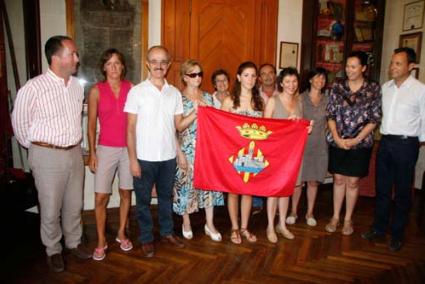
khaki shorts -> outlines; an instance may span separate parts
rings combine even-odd
[[[125,190],[133,190],[133,178],[130,172],[130,168],[128,154],[126,147],[112,147],[99,145],[96,152],[97,158],[97,169],[95,175],[95,184],[94,191],[98,193],[112,193],[112,185],[113,179],[117,170],[118,170],[119,188]]]

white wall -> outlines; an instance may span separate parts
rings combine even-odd
[[[302,23],[302,14],[303,0],[279,0],[278,23],[277,45],[276,48],[276,67],[279,68],[280,56],[279,58],[280,44],[281,41],[298,43],[299,47],[298,54],[298,59],[297,68],[299,69],[301,58],[301,45]]]
[[[417,29],[405,32],[404,33],[402,29],[403,21],[403,16],[404,8],[405,4],[417,1],[418,0],[387,0],[386,2],[385,21],[384,26],[383,43],[381,65],[380,82],[383,83],[389,79],[388,74],[388,68],[391,58],[392,53],[395,48],[399,47],[399,38],[400,34],[406,34],[424,31],[424,27],[421,29]],[[420,68],[419,77],[419,81],[425,82],[425,48],[421,48],[421,61],[418,67]],[[422,41],[422,47],[425,42],[425,37]]]

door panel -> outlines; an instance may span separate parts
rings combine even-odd
[[[169,49],[173,59],[173,64],[167,78],[169,82],[181,88],[179,73],[180,64],[186,59],[191,58],[199,60],[204,70],[203,88],[211,92],[214,91],[209,77],[215,69],[222,68],[226,69],[234,80],[237,67],[242,61],[251,60],[258,64],[266,62],[275,63],[276,51],[277,14],[278,6],[277,0],[248,0],[244,1],[230,0],[163,0],[163,21],[162,42]]]

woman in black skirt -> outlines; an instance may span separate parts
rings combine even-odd
[[[344,198],[346,203],[346,209],[342,231],[342,235],[351,235],[353,231],[352,214],[358,197],[359,179],[367,175],[373,142],[373,131],[381,118],[381,91],[378,83],[368,81],[364,76],[367,66],[368,57],[364,52],[355,51],[348,56],[345,69],[347,78],[333,84],[327,108],[327,115],[329,132],[327,138],[330,145],[329,152],[329,172],[333,174],[334,213],[332,218],[325,228],[327,232],[335,232],[339,224],[340,212]]]

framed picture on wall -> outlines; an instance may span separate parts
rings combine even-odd
[[[405,31],[422,28],[423,24],[425,1],[421,0],[421,1],[412,2],[412,3],[405,4],[404,9],[403,27],[403,31]]]
[[[409,47],[413,49],[416,53],[417,57],[417,63],[421,62],[420,61],[421,50],[422,40],[422,32],[416,32],[418,33],[404,34],[400,35],[399,46],[400,47]]]
[[[288,42],[281,42],[280,45],[280,55],[279,68],[292,67],[293,67],[297,68],[298,58],[298,43]]]

